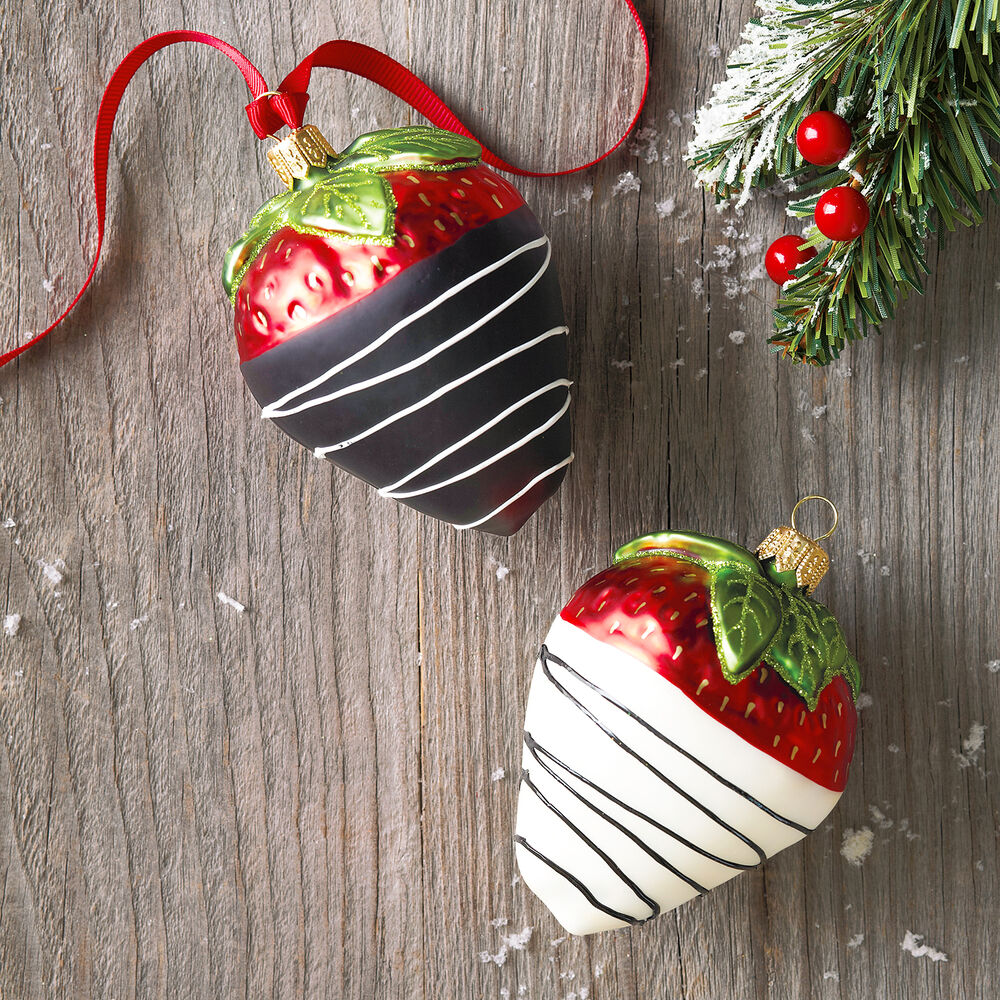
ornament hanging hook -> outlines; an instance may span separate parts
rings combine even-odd
[[[794,506],[791,513],[790,522],[792,528],[798,531],[795,519],[797,510],[806,502],[812,500],[817,500],[827,504],[833,513],[833,525],[823,534],[815,537],[813,541],[820,541],[831,536],[836,529],[839,523],[839,511],[835,504],[827,497],[820,495],[810,495],[800,499]]]

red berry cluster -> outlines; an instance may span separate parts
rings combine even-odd
[[[808,115],[799,125],[796,135],[796,146],[805,161],[818,166],[829,166],[840,162],[848,153],[852,140],[851,127],[841,116],[829,111],[820,111]],[[863,233],[870,219],[870,210],[866,199],[856,188],[844,185],[832,188],[818,199],[814,215],[815,223],[820,232],[830,240],[842,242],[852,241]],[[773,281],[782,285],[791,279],[793,271],[816,255],[816,249],[802,245],[801,236],[785,235],[771,243],[765,258],[766,270]]]

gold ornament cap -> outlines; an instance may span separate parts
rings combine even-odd
[[[268,160],[282,181],[291,189],[296,178],[304,178],[311,167],[324,167],[330,158],[335,158],[337,154],[318,128],[312,125],[305,125],[294,130],[287,136],[275,144],[267,153]]]
[[[809,595],[813,592],[829,568],[829,557],[817,542],[830,536],[836,528],[839,520],[839,513],[835,505],[826,497],[812,495],[800,499],[793,509],[790,520],[792,525],[779,527],[773,530],[758,547],[756,553],[759,558],[773,558],[776,570],[782,573],[794,570],[797,584]],[[798,530],[795,525],[795,515],[800,505],[811,500],[818,500],[827,504],[833,512],[834,520],[829,530],[816,539],[811,538]]]

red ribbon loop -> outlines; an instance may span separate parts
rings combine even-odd
[[[96,272],[103,244],[106,208],[106,181],[111,133],[118,108],[126,87],[141,65],[153,54],[161,49],[176,43],[187,42],[206,44],[224,53],[240,70],[254,99],[267,92],[267,85],[262,75],[244,55],[228,43],[205,33],[189,31],[169,31],[152,36],[130,51],[115,70],[105,90],[98,110],[93,155],[94,191],[96,207],[98,240],[94,259],[86,278],[76,295],[63,312],[47,328],[19,346],[0,356],[0,369],[50,334],[68,315],[84,295]]]
[[[474,135],[430,87],[404,66],[382,52],[363,44],[347,40],[324,42],[286,76],[279,87],[280,91],[304,92],[308,89],[313,68],[320,67],[345,70],[370,80],[399,97],[436,126],[475,139]],[[597,164],[615,152],[625,141],[638,121],[648,93],[650,70],[649,44],[645,29],[632,0],[624,0],[633,18],[642,42],[645,66],[645,77],[643,91],[633,118],[616,143],[609,149],[589,162],[559,171],[550,172],[526,170],[512,165],[484,147],[483,158],[490,165],[515,175],[535,177],[555,177],[579,172]]]
[[[285,126],[294,129],[301,127],[305,109],[309,94],[302,92],[267,92],[246,106],[246,112],[253,129],[258,138],[263,139],[273,135]]]
[[[93,153],[94,189],[99,237],[94,259],[83,285],[63,312],[44,330],[0,357],[0,369],[51,333],[68,315],[84,295],[96,272],[103,244],[106,208],[106,182],[111,134],[117,110],[126,87],[141,65],[156,51],[178,42],[196,42],[218,49],[234,63],[243,75],[253,100],[245,107],[250,123],[258,137],[263,138],[287,126],[294,129],[302,126],[312,68],[317,67],[342,69],[367,78],[395,94],[437,126],[475,139],[471,132],[431,88],[399,63],[370,46],[347,40],[330,41],[318,47],[287,76],[277,91],[269,91],[262,75],[245,56],[229,44],[213,36],[195,31],[171,31],[151,36],[127,54],[111,76],[98,110]],[[650,69],[648,38],[633,1],[625,0],[640,36],[645,60],[645,85],[635,115],[617,142],[604,153],[585,164],[554,172],[536,172],[515,167],[484,148],[483,160],[496,168],[521,176],[544,177],[562,176],[584,170],[606,158],[621,146],[637,122],[648,92]]]

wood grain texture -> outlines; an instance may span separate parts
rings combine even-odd
[[[242,117],[243,83],[218,52],[182,46],[157,55],[126,95],[112,151],[109,248],[93,292],[51,341],[0,375],[0,522],[0,613],[24,615],[19,635],[0,638],[0,998],[510,998],[594,1000],[905,997],[980,1000],[1000,973],[998,741],[1000,572],[1000,348],[996,265],[1000,212],[933,252],[928,296],[911,301],[891,328],[824,372],[788,367],[765,350],[771,287],[749,276],[784,220],[780,200],[760,195],[738,216],[717,213],[682,166],[692,113],[718,78],[752,4],[680,7],[646,0],[655,66],[643,141],[586,175],[520,185],[552,237],[571,323],[577,460],[562,491],[512,540],[457,533],[386,500],[313,458],[262,422],[237,372],[229,309],[218,280],[222,252],[276,183]],[[755,543],[804,492],[834,496],[844,515],[821,596],[842,619],[865,670],[866,707],[853,781],[828,824],[765,866],[642,928],[558,943],[560,928],[517,879],[511,844],[523,705],[537,643],[560,605],[627,538],[672,524]],[[89,150],[97,95],[124,51],[153,31],[190,26],[225,36],[275,80],[323,39],[351,36],[397,56],[439,89],[500,153],[537,167],[558,167],[597,153],[627,119],[641,73],[625,7],[585,0],[330,0],[326,4],[53,2],[9,6],[0,22],[5,100],[0,105],[0,304],[4,347],[47,322],[76,289],[94,247]],[[357,132],[411,120],[406,108],[366,82],[319,70],[310,115],[338,145]],[[872,829],[873,854],[853,868],[839,854],[845,829]],[[900,950],[909,929],[950,956],[939,964]],[[531,942],[495,964],[503,935],[531,926]],[[984,749],[962,750],[976,723],[986,725]],[[640,178],[639,192],[613,193],[623,171]],[[247,605],[244,616],[217,601],[221,590]]]

